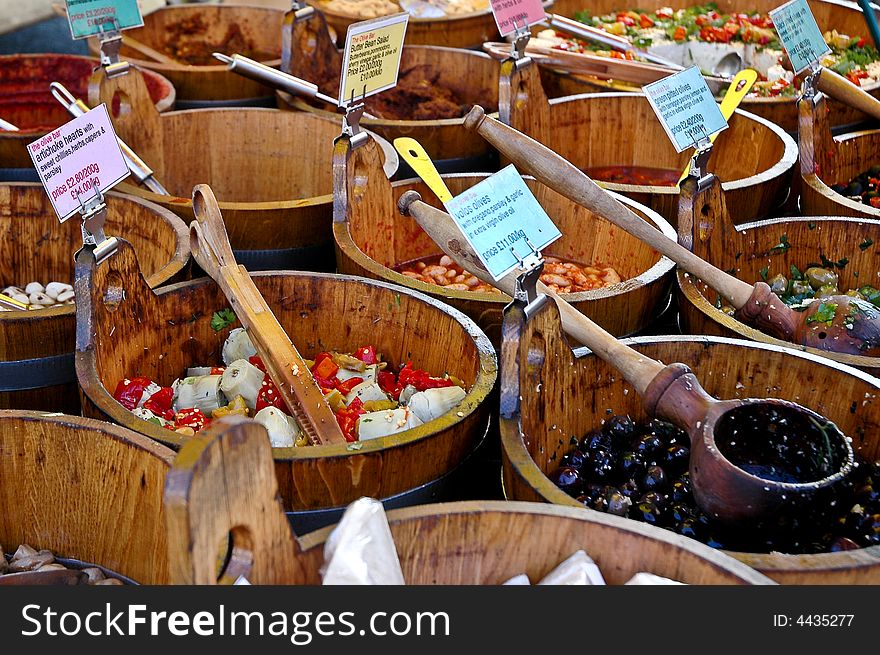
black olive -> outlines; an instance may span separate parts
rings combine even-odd
[[[606,512],[608,508],[608,501],[605,495],[599,495],[593,499],[591,504],[588,505],[591,509],[602,512]]]
[[[692,503],[691,487],[689,474],[686,472],[671,484],[671,493],[670,495],[673,502],[678,503]]]
[[[695,511],[691,508],[685,505],[679,504],[673,504],[670,508],[670,518],[676,523],[680,523],[686,520],[695,520]]]
[[[600,483],[594,482],[587,482],[584,487],[584,494],[588,496],[592,499],[594,499],[599,496],[603,495],[606,485]]]
[[[867,174],[872,177],[876,177],[880,176],[880,165],[873,165],[867,170]]]
[[[664,463],[665,471],[671,475],[679,475],[688,469],[690,453],[689,448],[682,444],[678,443],[672,445],[666,450]]]
[[[644,494],[638,498],[637,503],[650,503],[662,509],[666,507],[668,503],[668,498],[659,492],[651,491]]]
[[[880,502],[880,492],[870,484],[865,484],[856,491],[856,500],[863,506],[868,505],[872,506]]]
[[[647,434],[639,437],[633,441],[632,448],[633,451],[642,455],[645,461],[652,459],[664,449],[664,441],[657,434]]]
[[[551,480],[562,490],[572,496],[577,497],[583,489],[584,482],[578,470],[572,467],[561,467],[554,472],[551,476]]]
[[[659,525],[663,519],[662,511],[656,504],[648,501],[638,503],[631,508],[629,512],[628,517],[654,525]]]
[[[629,479],[619,485],[618,490],[627,498],[640,496],[642,492],[635,480]]]
[[[724,549],[725,547],[723,543],[717,540],[712,536],[710,536],[703,542],[708,546],[712,548],[719,549]]]
[[[607,512],[619,516],[625,516],[632,505],[632,501],[617,489],[607,495]]]
[[[667,485],[667,477],[664,470],[659,466],[649,466],[641,481],[642,488],[648,491],[659,490],[664,489]]]
[[[594,431],[589,433],[581,440],[579,448],[582,452],[589,453],[598,450],[610,450],[612,447],[611,437],[600,431]]]
[[[687,519],[674,524],[673,528],[678,534],[698,540],[701,540],[702,532],[702,527],[698,522],[693,519]]]
[[[581,494],[575,498],[576,502],[577,502],[589,508],[593,500],[590,496],[585,494]]]
[[[860,539],[865,545],[876,545],[880,544],[880,513],[865,515],[858,528]]]
[[[833,191],[839,194],[845,195],[847,191],[847,186],[842,184],[835,184],[831,185],[832,192]]]
[[[625,451],[620,453],[617,459],[617,468],[619,475],[622,479],[637,479],[644,475],[646,469],[646,465],[642,456],[635,452],[629,451]]]
[[[578,469],[582,467],[586,457],[584,453],[578,449],[574,449],[562,457],[561,462],[561,466],[569,466]]]
[[[592,480],[607,480],[613,477],[615,470],[616,458],[613,452],[605,450],[597,450],[589,453],[581,469],[581,471],[584,477]]]
[[[612,444],[617,447],[624,447],[630,442],[635,430],[635,424],[629,416],[623,415],[615,415],[608,420],[603,427],[603,431],[612,438]]]
[[[862,184],[856,181],[852,181],[847,187],[846,190],[845,195],[850,196],[860,196],[864,189]]]
[[[861,547],[854,541],[845,537],[836,537],[831,543],[829,550],[831,552],[838,552],[858,549]]]

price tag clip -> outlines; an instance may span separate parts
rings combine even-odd
[[[111,18],[100,26],[99,30],[100,54],[101,65],[105,68],[107,78],[112,78],[127,74],[130,68],[130,64],[125,61],[120,61],[119,56],[119,52],[122,45],[122,34],[118,23],[115,18]]]
[[[701,124],[699,126],[704,135],[694,140],[694,145],[695,151],[691,158],[688,172],[688,176],[696,178],[698,191],[703,191],[711,185],[714,176],[708,172],[707,165],[712,152],[713,145],[709,135],[705,133],[705,129]]]
[[[511,246],[510,251],[519,262],[520,273],[515,279],[514,302],[522,307],[528,318],[547,301],[547,295],[537,293],[537,283],[543,271],[544,261],[540,251],[536,249],[529,239],[525,237],[525,242],[531,252],[521,258]]]
[[[342,123],[342,135],[350,137],[351,148],[354,149],[366,143],[369,137],[367,133],[361,131],[359,123],[365,111],[365,94],[356,99],[353,91],[350,99],[342,108],[344,112]]]
[[[818,83],[822,68],[817,62],[809,67],[809,74],[804,77],[802,87],[802,92],[799,100],[807,100],[815,104],[821,94],[818,89]]]
[[[520,61],[524,66],[529,60],[524,53],[531,37],[530,27],[526,19],[522,18],[520,22],[513,18],[514,30],[511,41],[511,56],[517,63],[517,67],[520,67]]]
[[[82,220],[81,232],[82,231],[83,248],[89,247],[93,249],[96,265],[101,263],[118,250],[118,241],[116,237],[106,238],[104,230],[107,214],[107,207],[104,201],[104,196],[100,188],[96,186],[96,195],[85,203],[77,196],[80,206],[79,212]]]

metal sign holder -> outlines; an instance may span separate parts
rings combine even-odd
[[[361,131],[359,123],[365,111],[366,86],[364,86],[362,94],[358,97],[356,97],[353,90],[348,102],[339,106],[339,110],[344,113],[342,121],[342,131],[341,136],[345,136],[349,137],[352,151],[368,142],[369,136],[366,132]]]
[[[119,52],[121,48],[123,39],[121,31],[115,18],[111,18],[100,26],[100,31],[98,35],[100,43],[100,56],[101,64],[104,68],[108,78],[112,78],[127,74],[130,68],[130,63],[119,59]]]
[[[523,257],[518,255],[512,245],[509,249],[519,263],[520,273],[516,276],[513,303],[522,306],[527,318],[541,307],[547,300],[547,295],[538,292],[536,286],[543,271],[544,261],[540,251],[536,249],[529,239],[525,237],[525,242],[531,252]]]
[[[516,63],[517,68],[530,64],[531,60],[525,53],[526,49],[531,37],[530,27],[523,17],[521,25],[518,25],[516,19],[513,20],[514,32],[507,38],[511,39],[511,57]]]
[[[705,132],[705,128],[701,123],[699,127],[703,135],[693,140],[695,151],[691,158],[688,173],[688,177],[696,178],[698,191],[702,191],[710,186],[714,178],[713,174],[708,172],[707,168],[707,164],[712,152],[713,145],[709,135]]]
[[[118,250],[118,239],[114,237],[107,238],[103,230],[107,215],[107,207],[104,196],[99,187],[95,187],[96,195],[84,203],[78,195],[77,199],[80,205],[79,211],[82,222],[81,228],[82,232],[83,248],[92,248],[96,265],[101,263]],[[79,250],[75,257],[79,255]]]

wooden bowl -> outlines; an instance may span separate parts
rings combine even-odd
[[[616,166],[631,166],[683,171],[693,151],[676,152],[644,95],[632,93],[585,94],[548,101],[541,85],[537,66],[514,67],[510,61],[502,66],[499,114],[501,120],[552,149],[581,169]],[[737,206],[736,221],[744,222],[769,215],[786,200],[797,155],[797,145],[782,129],[766,120],[738,109],[729,122],[729,127],[718,135],[707,169],[719,176],[732,206]],[[650,186],[601,182],[603,187],[627,196],[656,211],[674,226],[678,209],[678,186]]]
[[[16,410],[0,410],[0,541],[3,550],[9,554],[24,542],[35,548],[51,550],[56,555],[102,566],[142,584],[169,584],[169,568],[163,496],[165,479],[174,458],[174,451],[121,427],[81,417]]]
[[[725,196],[716,185],[701,194],[694,194],[691,186],[682,190],[682,211],[679,217],[679,241],[701,258],[751,284],[780,273],[789,278],[792,265],[802,273],[809,264],[820,265],[832,261],[844,264],[833,269],[840,275],[839,287],[842,292],[868,284],[877,285],[880,268],[880,221],[854,218],[820,216],[790,217],[763,220],[734,226]],[[792,344],[770,336],[722,311],[717,293],[698,280],[678,270],[680,321],[683,331],[693,334],[711,334],[745,338],[782,347],[794,347],[837,362],[862,369],[874,375],[880,374],[880,358],[829,352]]]
[[[336,145],[334,159],[335,196],[341,200],[333,209],[338,271],[383,280],[430,295],[452,305],[474,319],[496,345],[500,343],[500,328],[503,308],[511,299],[506,295],[448,289],[409,278],[394,270],[395,264],[443,253],[411,217],[402,217],[396,207],[397,200],[406,190],[416,189],[428,203],[442,209],[442,202],[419,180],[406,180],[389,184],[378,168],[379,162],[376,147],[351,149],[348,140],[339,140]],[[525,181],[564,236],[547,249],[548,254],[586,264],[598,262],[616,269],[625,281],[606,288],[566,295],[568,301],[616,335],[628,335],[642,330],[665,309],[674,264],[640,241],[531,178]],[[675,233],[671,226],[655,212],[621,196],[624,203],[672,239]],[[444,175],[451,192],[457,194],[486,178],[486,174]]]
[[[478,48],[484,41],[495,40],[500,36],[488,2],[485,9],[469,13],[438,18],[418,18],[411,16],[408,22],[406,36],[406,45],[433,45],[457,48]],[[349,25],[367,19],[329,10],[321,0],[305,0],[308,4],[319,10],[326,17],[327,23],[336,31],[343,44]],[[553,1],[544,1],[545,8],[553,8]]]
[[[486,337],[469,318],[440,302],[401,287],[350,277],[292,272],[253,274],[255,283],[304,358],[332,348],[350,349],[371,343],[393,363],[411,361],[429,371],[449,372],[468,383],[468,395],[456,410],[410,431],[361,443],[273,449],[284,506],[292,511],[340,508],[365,494],[385,499],[430,483],[457,467],[474,449],[486,431],[490,410],[485,400],[496,379],[495,351]],[[172,447],[180,447],[186,437],[137,418],[111,397],[118,381],[127,376],[145,375],[168,384],[192,365],[220,364],[221,348],[229,330],[214,331],[210,326],[212,314],[229,304],[214,282],[205,278],[166,287],[154,293],[142,282],[131,247],[124,243],[116,255],[95,269],[88,256],[80,256],[76,281],[93,302],[80,305],[77,368],[86,415],[107,418]],[[125,298],[117,304],[120,288]]]
[[[880,209],[857,202],[835,192],[830,188],[832,184],[846,184],[851,179],[879,162],[880,130],[865,130],[832,137],[826,108],[830,101],[820,94],[814,102],[806,100],[800,104],[800,198],[801,212],[810,215],[828,215],[858,217],[873,220],[880,220]]]
[[[80,409],[74,368],[75,310],[72,305],[35,311],[0,311],[0,408],[34,409],[78,413]],[[77,216],[60,225],[46,193],[38,183],[0,184],[0,225],[7,236],[0,247],[5,264],[0,273],[0,290],[10,285],[22,287],[33,280],[45,284],[51,281],[73,283],[74,253],[82,245],[81,222]],[[173,213],[143,200],[111,192],[107,195],[108,215],[105,229],[107,236],[124,235],[134,244],[150,288],[182,278],[189,260],[189,236],[187,228]]]
[[[852,37],[864,37],[869,43],[873,43],[858,3],[842,0],[808,0],[809,6],[822,32],[834,30]],[[636,7],[649,12],[663,7],[686,8],[699,4],[694,0],[649,0],[645,2],[629,2],[622,0],[555,0],[552,11],[561,15],[573,17],[575,13],[588,8],[592,15],[604,15],[617,10],[630,10]],[[742,109],[765,119],[791,133],[798,130],[797,97],[783,98],[766,98],[748,97],[739,105]],[[781,5],[777,0],[717,0],[718,13],[765,13]],[[829,101],[830,119],[832,126],[844,126],[869,120],[867,115],[837,101]],[[880,98],[880,83],[862,87],[875,97]],[[603,82],[596,79],[594,84],[604,86]]]
[[[646,418],[640,397],[610,365],[583,349],[574,354],[561,330],[556,304],[548,302],[527,321],[521,307],[513,307],[505,316],[505,340],[501,348],[502,375],[500,420],[504,491],[509,499],[547,502],[579,508],[585,513],[593,514],[555,486],[547,476],[558,466],[559,459],[570,449],[570,438],[583,436],[614,414],[628,414],[636,421]],[[833,420],[853,441],[853,448],[872,460],[880,456],[880,399],[880,380],[854,369],[811,354],[770,345],[715,336],[643,336],[625,342],[645,355],[667,363],[682,362],[691,367],[707,392],[720,398],[774,397],[795,401]],[[845,552],[809,555],[729,553],[779,582],[805,584],[876,584],[880,579],[880,546]],[[519,365],[528,357],[528,366]]]
[[[99,71],[91,86],[95,101],[105,101],[123,93],[129,100],[133,110],[112,117],[117,133],[154,169],[156,177],[172,195],[163,197],[127,181],[119,189],[175,211],[188,225],[193,219],[191,196],[194,185],[207,182],[216,191],[232,247],[240,253],[240,262],[252,270],[280,269],[333,270],[331,218],[333,202],[331,168],[333,141],[341,133],[341,120],[307,113],[255,108],[228,108],[188,110],[157,114],[143,102],[142,83],[133,75],[107,80]],[[397,170],[398,156],[390,144],[379,138],[385,174],[390,177]]]
[[[0,117],[18,127],[20,132],[0,131],[0,167],[33,169],[33,164],[25,146],[50,131],[71,120],[70,113],[55,100],[50,91],[49,84],[54,81],[61,82],[77,99],[88,100],[88,82],[94,68],[99,65],[99,61],[93,58],[58,54],[22,54],[0,56]],[[146,70],[144,76],[150,97],[159,113],[173,108],[175,101],[175,90],[170,81],[161,75]]]
[[[372,118],[361,118],[360,125],[389,140],[403,136],[415,138],[429,153],[441,172],[461,172],[475,170],[495,170],[489,166],[497,165],[497,157],[493,148],[464,130],[463,117],[431,120],[396,120]],[[438,72],[442,84],[456,91],[463,103],[465,112],[475,103],[490,108],[498,102],[498,64],[481,52],[434,46],[411,46],[409,30],[401,59],[401,71],[420,65],[427,65]],[[342,55],[331,39],[321,14],[316,12],[291,24],[290,53],[285,55],[284,70],[300,78],[319,84],[338,75],[342,65]],[[279,102],[281,106],[329,117],[333,110],[324,104],[315,104],[279,91]],[[336,98],[338,89],[328,94]]]
[[[533,503],[481,502],[423,505],[388,512],[389,523],[407,584],[500,584],[519,573],[526,573],[534,583],[577,550],[584,549],[597,563],[608,584],[622,584],[638,571],[647,571],[691,584],[773,584],[769,579],[732,558],[696,542],[656,528],[597,513]],[[217,544],[231,540],[235,553],[219,581],[230,582],[243,574],[252,584],[320,584],[324,545],[331,527],[296,538],[279,506],[277,483],[272,471],[270,448],[262,426],[243,420],[211,427],[206,439],[185,444],[168,478],[166,498],[169,551],[180,555],[172,559],[172,584],[217,584]],[[241,480],[249,480],[247,489],[241,488]]]
[[[176,30],[184,23],[203,26],[185,40],[180,40],[180,44],[192,43],[196,45],[224,43],[231,31],[239,30],[251,47],[272,56],[259,57],[260,61],[268,66],[279,67],[281,59],[281,33],[284,11],[276,8],[212,4],[194,4],[162,7],[144,16],[144,27],[125,31],[127,35],[154,49],[166,54],[163,50],[176,35]],[[273,96],[273,91],[257,82],[229,73],[225,65],[215,61],[207,65],[192,65],[185,63],[165,64],[148,59],[139,51],[124,45],[120,51],[120,57],[137,65],[162,74],[174,83],[179,101],[221,101],[227,104],[235,100],[237,104]],[[99,42],[93,38],[88,40],[91,52],[99,53]],[[229,54],[246,52],[233,49]]]

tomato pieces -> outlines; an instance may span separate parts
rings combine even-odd
[[[152,380],[146,377],[140,376],[132,378],[125,378],[118,383],[113,395],[114,399],[130,411],[138,407],[147,387],[152,384]]]
[[[147,401],[143,405],[144,409],[148,410],[166,420],[171,421],[175,419],[175,413],[172,407],[173,403],[173,389],[170,387],[163,387],[157,392],[151,395]]]
[[[423,391],[430,388],[436,388],[453,386],[452,381],[446,378],[432,377],[427,371],[412,368],[412,362],[408,361],[401,370],[398,376],[399,383],[403,386],[411,385],[419,391]]]

